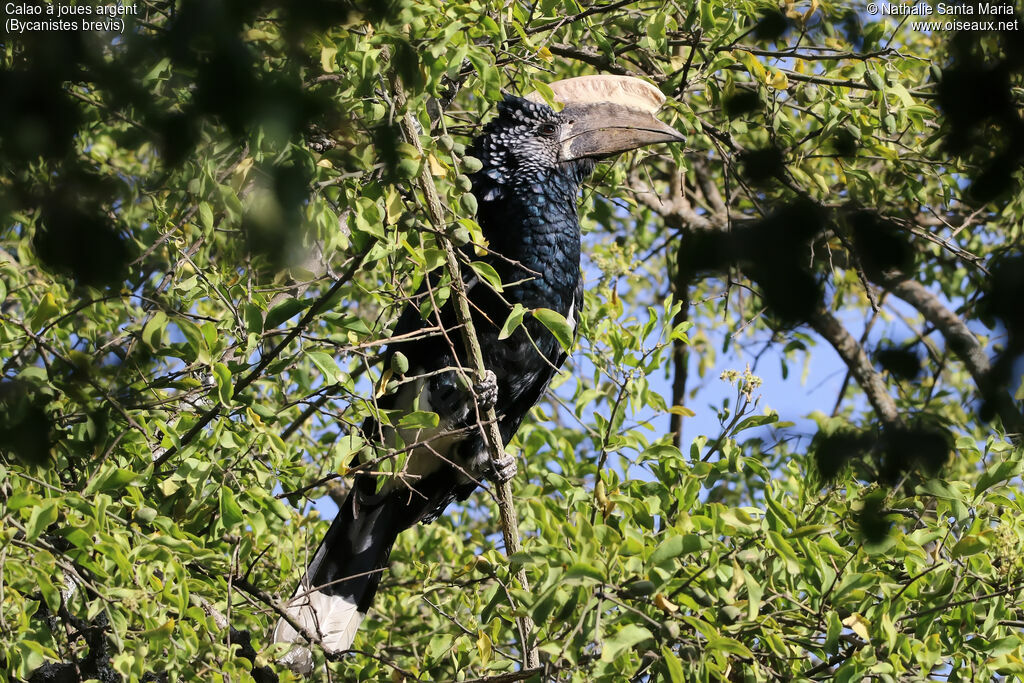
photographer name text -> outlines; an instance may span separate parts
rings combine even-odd
[[[882,2],[869,4],[875,11],[868,10],[870,14],[880,14],[888,16],[931,16],[935,15],[948,16],[962,16],[969,15],[982,17],[983,16],[1012,16],[1014,13],[1012,5],[995,3],[959,4],[938,3],[933,6],[925,3],[889,3]]]

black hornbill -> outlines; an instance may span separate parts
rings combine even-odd
[[[498,293],[467,266],[463,273],[489,380],[469,392],[452,367],[468,367],[458,332],[392,343],[387,355],[402,353],[409,361],[408,378],[416,378],[378,401],[379,409],[391,412],[391,425],[411,410],[433,411],[441,418],[437,429],[396,429],[369,418],[363,426],[363,437],[388,449],[423,442],[408,454],[401,474],[388,477],[360,473],[287,608],[291,616],[332,652],[349,648],[375,594],[397,533],[417,523],[434,521],[452,501],[466,499],[484,478],[507,479],[515,470],[514,460],[492,468],[480,429],[470,429],[490,404],[495,406],[503,441],[508,442],[567,356],[553,335],[531,315],[505,340],[499,334],[513,304],[557,310],[573,326],[582,302],[581,247],[576,205],[580,187],[600,159],[648,144],[683,140],[682,135],[653,116],[665,99],[656,88],[638,79],[614,76],[591,76],[556,82],[550,86],[564,108],[558,113],[535,95],[525,99],[508,95],[498,106],[498,116],[488,124],[469,150],[483,165],[471,178],[478,209],[477,220],[489,245],[485,259],[500,275],[504,288]],[[400,318],[393,336],[409,334],[439,321],[446,330],[455,327],[455,314],[449,301],[427,322],[416,307],[409,305]],[[297,670],[309,670],[311,659],[305,648],[294,648],[282,660]],[[302,636],[282,618],[274,632],[274,642],[303,642]]]

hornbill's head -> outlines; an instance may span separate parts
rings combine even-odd
[[[655,113],[666,98],[655,87],[639,79],[619,76],[586,76],[559,81],[549,85],[557,101],[564,105],[561,111],[554,111],[536,92],[524,98],[508,95],[498,106],[499,115],[485,126],[483,133],[474,143],[471,153],[482,161],[484,167],[474,180],[474,185],[482,188],[480,199],[489,201],[501,198],[507,189],[543,182],[554,174],[570,177],[578,183],[592,171],[597,161],[630,150],[654,143],[683,141],[684,137],[674,129],[656,118]]]

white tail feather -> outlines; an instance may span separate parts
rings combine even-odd
[[[301,584],[297,593],[284,609],[293,620],[311,634],[320,638],[320,643],[325,650],[335,652],[349,649],[366,613],[358,611],[356,604],[342,596],[332,596],[317,590],[309,591],[307,586]],[[279,660],[297,673],[310,673],[312,666],[311,657],[304,647],[298,645]],[[306,639],[284,619],[280,619],[274,629],[273,642],[305,643]]]

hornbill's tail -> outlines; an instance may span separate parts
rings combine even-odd
[[[395,516],[403,506],[396,504],[396,491],[374,493],[375,483],[373,476],[358,476],[345,501],[307,568],[306,573],[285,609],[289,616],[308,633],[319,639],[324,650],[335,652],[348,649],[376,593],[393,544],[401,528]],[[301,671],[312,667],[311,656],[306,648],[297,646],[280,660],[294,670]],[[273,642],[304,643],[305,637],[282,617],[273,632]]]

